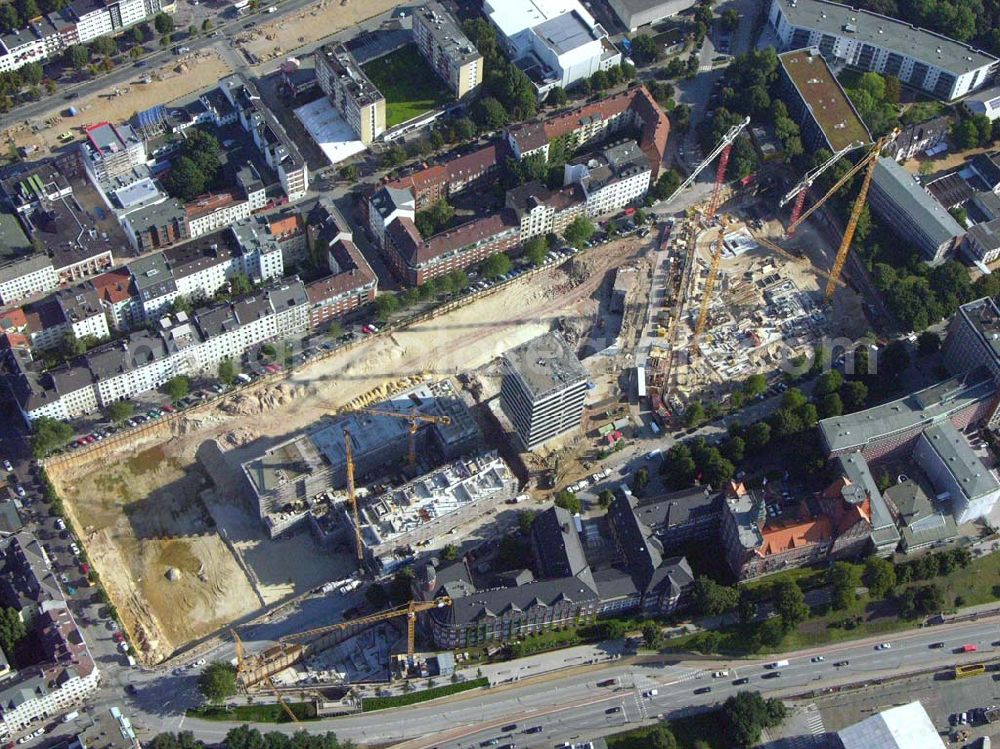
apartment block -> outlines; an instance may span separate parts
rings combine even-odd
[[[524,447],[532,451],[552,439],[577,429],[581,424],[589,377],[575,353],[561,336],[550,332],[508,351],[504,356],[505,368],[501,389],[501,407],[512,423]]]
[[[482,56],[465,35],[456,19],[436,0],[429,1],[412,9],[412,28],[414,38],[421,53],[438,75],[449,87],[458,99],[462,99],[478,91],[483,81],[484,67]]]
[[[922,252],[924,261],[934,264],[943,261],[947,254],[959,245],[966,231],[931,194],[917,182],[915,178],[890,157],[881,157],[873,175],[869,197],[869,201],[874,212],[900,236],[905,238]]]
[[[185,220],[187,224],[187,236],[192,239],[217,231],[250,217],[252,211],[250,200],[234,191],[202,195],[185,206]]]
[[[996,67],[996,58],[972,46],[917,27],[906,21],[826,0],[771,0],[768,18],[783,48],[796,50],[814,47],[834,66],[847,66],[898,78],[905,84],[945,101],[953,101],[983,86],[992,80]]]
[[[347,49],[340,43],[321,46],[315,53],[315,65],[317,78],[320,88],[336,109],[344,118],[365,145],[369,145],[386,131],[385,98],[368,78]]]
[[[128,124],[114,125],[108,122],[100,122],[85,129],[86,137],[80,145],[83,162],[88,173],[95,183],[106,182],[129,174],[134,168],[145,164],[147,160],[144,142]]]
[[[635,141],[622,141],[611,145],[598,154],[587,156],[564,166],[564,185],[579,184],[585,196],[586,213],[590,218],[618,211],[634,201],[643,197],[649,190],[652,171],[648,160]]]

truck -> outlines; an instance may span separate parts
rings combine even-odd
[[[62,721],[65,723],[69,723],[75,720],[79,717],[79,712],[74,710],[70,712],[63,716]]]
[[[790,662],[786,659],[782,659],[768,664],[764,667],[773,670],[780,669],[788,666]]]

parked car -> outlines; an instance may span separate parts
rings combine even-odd
[[[8,459],[4,459],[2,464],[5,471],[9,472],[13,472],[13,467],[9,460]]]
[[[891,649],[892,645],[888,642],[883,642],[874,647],[877,650],[886,650]]]

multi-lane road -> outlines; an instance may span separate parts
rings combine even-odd
[[[371,744],[401,742],[406,749],[471,749],[494,739],[524,747],[550,747],[562,741],[599,736],[715,704],[742,689],[758,690],[768,696],[791,696],[813,690],[853,684],[967,662],[1000,657],[1000,617],[915,629],[884,638],[892,648],[878,649],[879,639],[841,643],[757,660],[667,661],[656,658],[611,660],[604,663],[569,668],[437,702],[378,713],[355,715],[307,723],[308,731],[334,730],[340,738]],[[189,730],[205,741],[217,742],[235,725],[182,717],[184,707],[196,702],[194,670],[179,676],[149,673],[132,680],[139,690],[126,704],[137,725],[152,733],[162,730]],[[786,667],[770,671],[764,665],[780,658],[790,661]],[[975,654],[958,654],[954,651],[967,643],[978,646]],[[267,728],[289,732],[301,726],[284,724]],[[712,676],[721,669],[729,672],[725,677]],[[597,685],[614,678],[614,685]]]

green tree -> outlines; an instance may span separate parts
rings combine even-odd
[[[743,393],[749,398],[754,398],[764,393],[767,388],[767,381],[765,375],[757,373],[750,376],[744,381],[742,388]]]
[[[462,142],[468,141],[474,138],[476,133],[475,123],[470,119],[465,117],[455,119],[453,124],[453,128],[456,138]]]
[[[9,607],[2,607],[0,611],[0,645],[9,663],[16,663],[15,651],[17,645],[26,635],[26,628],[16,609]]]
[[[131,418],[134,412],[134,406],[129,401],[114,401],[108,408],[108,416],[115,424],[120,426]]]
[[[525,259],[533,265],[537,266],[542,264],[548,251],[548,244],[544,236],[533,236],[524,244],[523,253]]]
[[[356,182],[359,177],[359,170],[356,164],[347,164],[340,169],[339,171],[341,178],[349,182]]]
[[[683,489],[689,487],[694,483],[697,472],[697,466],[694,460],[690,448],[686,445],[681,443],[675,445],[668,450],[661,464],[660,473],[664,476],[667,487],[673,490]]]
[[[798,584],[790,580],[782,580],[775,586],[774,597],[774,610],[780,617],[785,630],[789,632],[809,617],[809,608],[805,602],[803,593]]]
[[[700,426],[706,420],[705,408],[700,401],[693,401],[686,409],[684,413],[684,424],[689,428],[694,428]]]
[[[670,168],[663,172],[657,180],[653,192],[653,196],[658,200],[664,200],[674,193],[680,185],[682,181],[680,174],[676,169]]]
[[[660,625],[652,621],[647,621],[642,626],[642,632],[644,644],[647,648],[658,650],[662,645],[663,637]]]
[[[162,11],[156,14],[153,20],[154,27],[159,34],[164,35],[171,34],[174,30],[174,23],[172,17]]]
[[[398,142],[391,142],[382,154],[380,160],[381,165],[385,168],[392,168],[398,166],[406,161],[407,157],[405,149]]]
[[[476,102],[472,107],[472,118],[481,129],[489,131],[501,129],[510,123],[510,116],[502,103],[496,97],[488,96]]]
[[[758,692],[742,691],[730,697],[723,703],[721,714],[722,722],[729,745],[743,747],[751,747],[758,744],[763,729],[779,725],[784,720],[786,713],[783,703],[775,698],[765,700]]]
[[[225,358],[219,363],[217,372],[219,381],[227,386],[231,386],[236,380],[236,378],[240,371],[239,365],[231,358]]]
[[[851,412],[859,410],[865,406],[868,395],[868,387],[861,380],[845,382],[840,392],[845,412]]]
[[[247,274],[242,272],[237,272],[229,279],[229,286],[231,295],[235,298],[243,297],[252,293],[254,289],[253,282]]]
[[[737,611],[740,623],[743,625],[748,625],[754,621],[758,614],[758,603],[748,589],[741,589],[737,606]]]
[[[457,559],[459,555],[459,549],[457,545],[453,544],[448,544],[441,550],[441,559],[444,561],[453,561]]]
[[[223,701],[236,693],[236,669],[231,664],[221,661],[214,661],[205,667],[198,680],[198,687],[202,694],[208,701],[217,703]]]
[[[648,469],[643,466],[638,469],[633,478],[631,489],[635,495],[639,495],[645,488],[648,484],[650,479]]]
[[[603,509],[608,509],[615,498],[614,492],[608,489],[604,489],[599,494],[598,498],[599,506]]]
[[[546,98],[546,104],[555,108],[565,106],[568,97],[564,88],[557,86],[550,91]]]
[[[734,464],[738,464],[744,460],[746,444],[744,439],[738,436],[732,436],[723,443],[720,450],[721,454],[729,461]]]
[[[828,571],[827,579],[832,588],[831,604],[834,609],[840,611],[852,609],[857,605],[856,589],[861,585],[862,570],[859,566],[848,562],[839,561],[835,563]]]
[[[163,390],[171,399],[175,403],[187,396],[190,391],[190,379],[184,375],[177,375],[164,383]]]
[[[567,226],[563,233],[563,237],[571,246],[579,248],[584,246],[591,238],[594,234],[596,230],[592,222],[587,218],[583,216],[578,216]]]
[[[822,396],[837,392],[843,384],[844,380],[843,375],[837,370],[829,370],[820,375],[817,379],[814,388],[814,395],[818,396]]]
[[[497,252],[486,258],[480,265],[480,273],[487,278],[498,278],[503,276],[510,272],[512,265],[510,259],[505,253]]]
[[[662,53],[660,47],[656,44],[651,36],[647,34],[640,34],[632,38],[631,42],[632,46],[632,58],[644,66],[658,60]]]
[[[732,610],[737,606],[739,599],[739,592],[735,587],[720,585],[710,578],[703,576],[698,576],[694,583],[692,593],[692,602],[696,611],[705,616],[716,616]]]
[[[562,508],[575,515],[581,511],[581,503],[576,494],[568,489],[562,489],[556,494],[555,501],[555,505]]]
[[[90,52],[86,46],[77,44],[67,48],[64,54],[67,63],[73,67],[78,72],[84,70],[89,62],[90,58]],[[1,6],[5,8],[10,6]]]
[[[896,571],[894,565],[886,559],[872,556],[866,559],[862,578],[869,591],[870,595],[875,598],[883,598],[890,594],[895,587],[897,582]]]
[[[771,427],[767,422],[761,421],[748,426],[746,434],[746,447],[753,452],[757,452],[761,450],[769,444],[771,439]]]
[[[395,294],[389,293],[381,293],[375,300],[374,304],[377,318],[383,323],[388,322],[395,313],[399,311],[400,307],[400,303],[398,298]]]
[[[187,34],[188,38],[196,37],[198,33],[198,27],[192,24],[188,26]]]
[[[32,453],[35,458],[41,458],[45,457],[54,451],[65,446],[73,436],[73,430],[71,426],[61,421],[50,417],[44,416],[32,420],[32,433],[31,441]]]
[[[207,33],[213,29],[213,24],[211,19],[207,18],[202,21],[201,28],[202,32]]]
[[[117,53],[117,46],[114,39],[108,36],[102,36],[93,40],[90,44],[90,49],[93,54],[98,57],[112,56]]]
[[[734,31],[739,27],[740,17],[738,11],[732,8],[728,8],[721,14],[720,23],[721,28],[727,31]]]
[[[841,397],[838,393],[835,392],[822,396],[817,408],[818,414],[820,418],[826,418],[843,415],[844,410],[843,403]]]
[[[526,535],[530,532],[531,528],[536,516],[535,512],[531,510],[522,510],[518,515],[518,524],[521,532]]]

